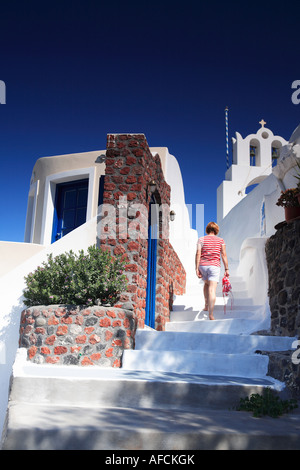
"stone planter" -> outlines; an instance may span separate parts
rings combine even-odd
[[[285,207],[285,220],[288,222],[297,218],[300,217],[300,206],[298,207]]]
[[[120,367],[123,349],[134,349],[134,342],[136,326],[136,321],[132,310],[128,310],[121,308],[95,306],[91,307],[81,307],[65,305],[54,305],[50,306],[38,306],[28,308],[22,312],[21,321],[19,346],[28,349],[28,360],[37,363],[60,364],[81,365],[95,365],[111,367]]]

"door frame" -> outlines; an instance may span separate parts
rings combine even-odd
[[[157,253],[157,244],[159,233],[159,212],[157,209],[157,203],[153,195],[149,204],[148,227],[148,238],[147,261],[147,279],[146,296],[145,319],[145,325],[155,329],[155,321],[156,291]],[[153,216],[153,205],[156,212]]]
[[[56,190],[56,185],[60,183],[76,181],[78,180],[87,178],[89,180],[88,189],[88,194],[87,209],[86,222],[92,218],[94,207],[95,181],[95,167],[89,167],[91,168],[86,168],[75,170],[66,171],[52,175],[47,175],[45,182],[45,193],[43,206],[42,227],[41,229],[40,244],[45,245],[51,245],[55,200]]]
[[[56,184],[56,191],[54,209],[52,235],[51,244],[63,237],[64,236],[57,237],[57,232],[60,231],[60,235],[63,229],[61,225],[63,220],[59,217],[58,210],[62,211],[61,205],[62,201],[59,198],[61,194],[60,192],[64,190],[64,188],[72,187],[76,188],[76,186],[87,186],[87,191],[88,189],[89,182],[88,178],[72,181]],[[88,199],[88,190],[87,192],[87,201]],[[86,222],[86,218],[85,220],[84,224]],[[74,227],[74,229],[78,227]]]

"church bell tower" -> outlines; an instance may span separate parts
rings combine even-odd
[[[232,159],[232,165],[228,168],[228,141],[226,145],[227,170],[225,174],[225,179],[217,190],[217,220],[219,224],[233,207],[241,201],[253,187],[263,181],[266,177],[272,173],[272,168],[275,166],[280,155],[280,150],[282,146],[289,143],[279,136],[275,136],[271,130],[265,127],[266,122],[262,119],[259,123],[261,126],[255,134],[251,134],[244,138],[237,131],[232,141],[232,146],[233,150]],[[225,134],[228,135],[228,129]]]

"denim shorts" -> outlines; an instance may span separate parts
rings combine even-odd
[[[219,282],[221,268],[216,266],[210,265],[204,265],[200,266],[199,265],[199,270],[202,275],[202,278],[204,281],[209,280],[207,281],[212,281]]]

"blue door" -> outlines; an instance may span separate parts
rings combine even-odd
[[[157,251],[157,234],[158,236],[156,207],[154,199],[152,199],[150,205],[149,209],[148,232],[148,253],[147,276],[146,301],[145,318],[145,324],[155,329],[155,313],[156,291],[156,273]]]
[[[54,211],[54,215],[52,237],[52,243],[56,241],[84,223],[86,222],[87,201],[88,191],[88,179],[85,179],[74,182],[58,184],[56,188],[56,195]]]

